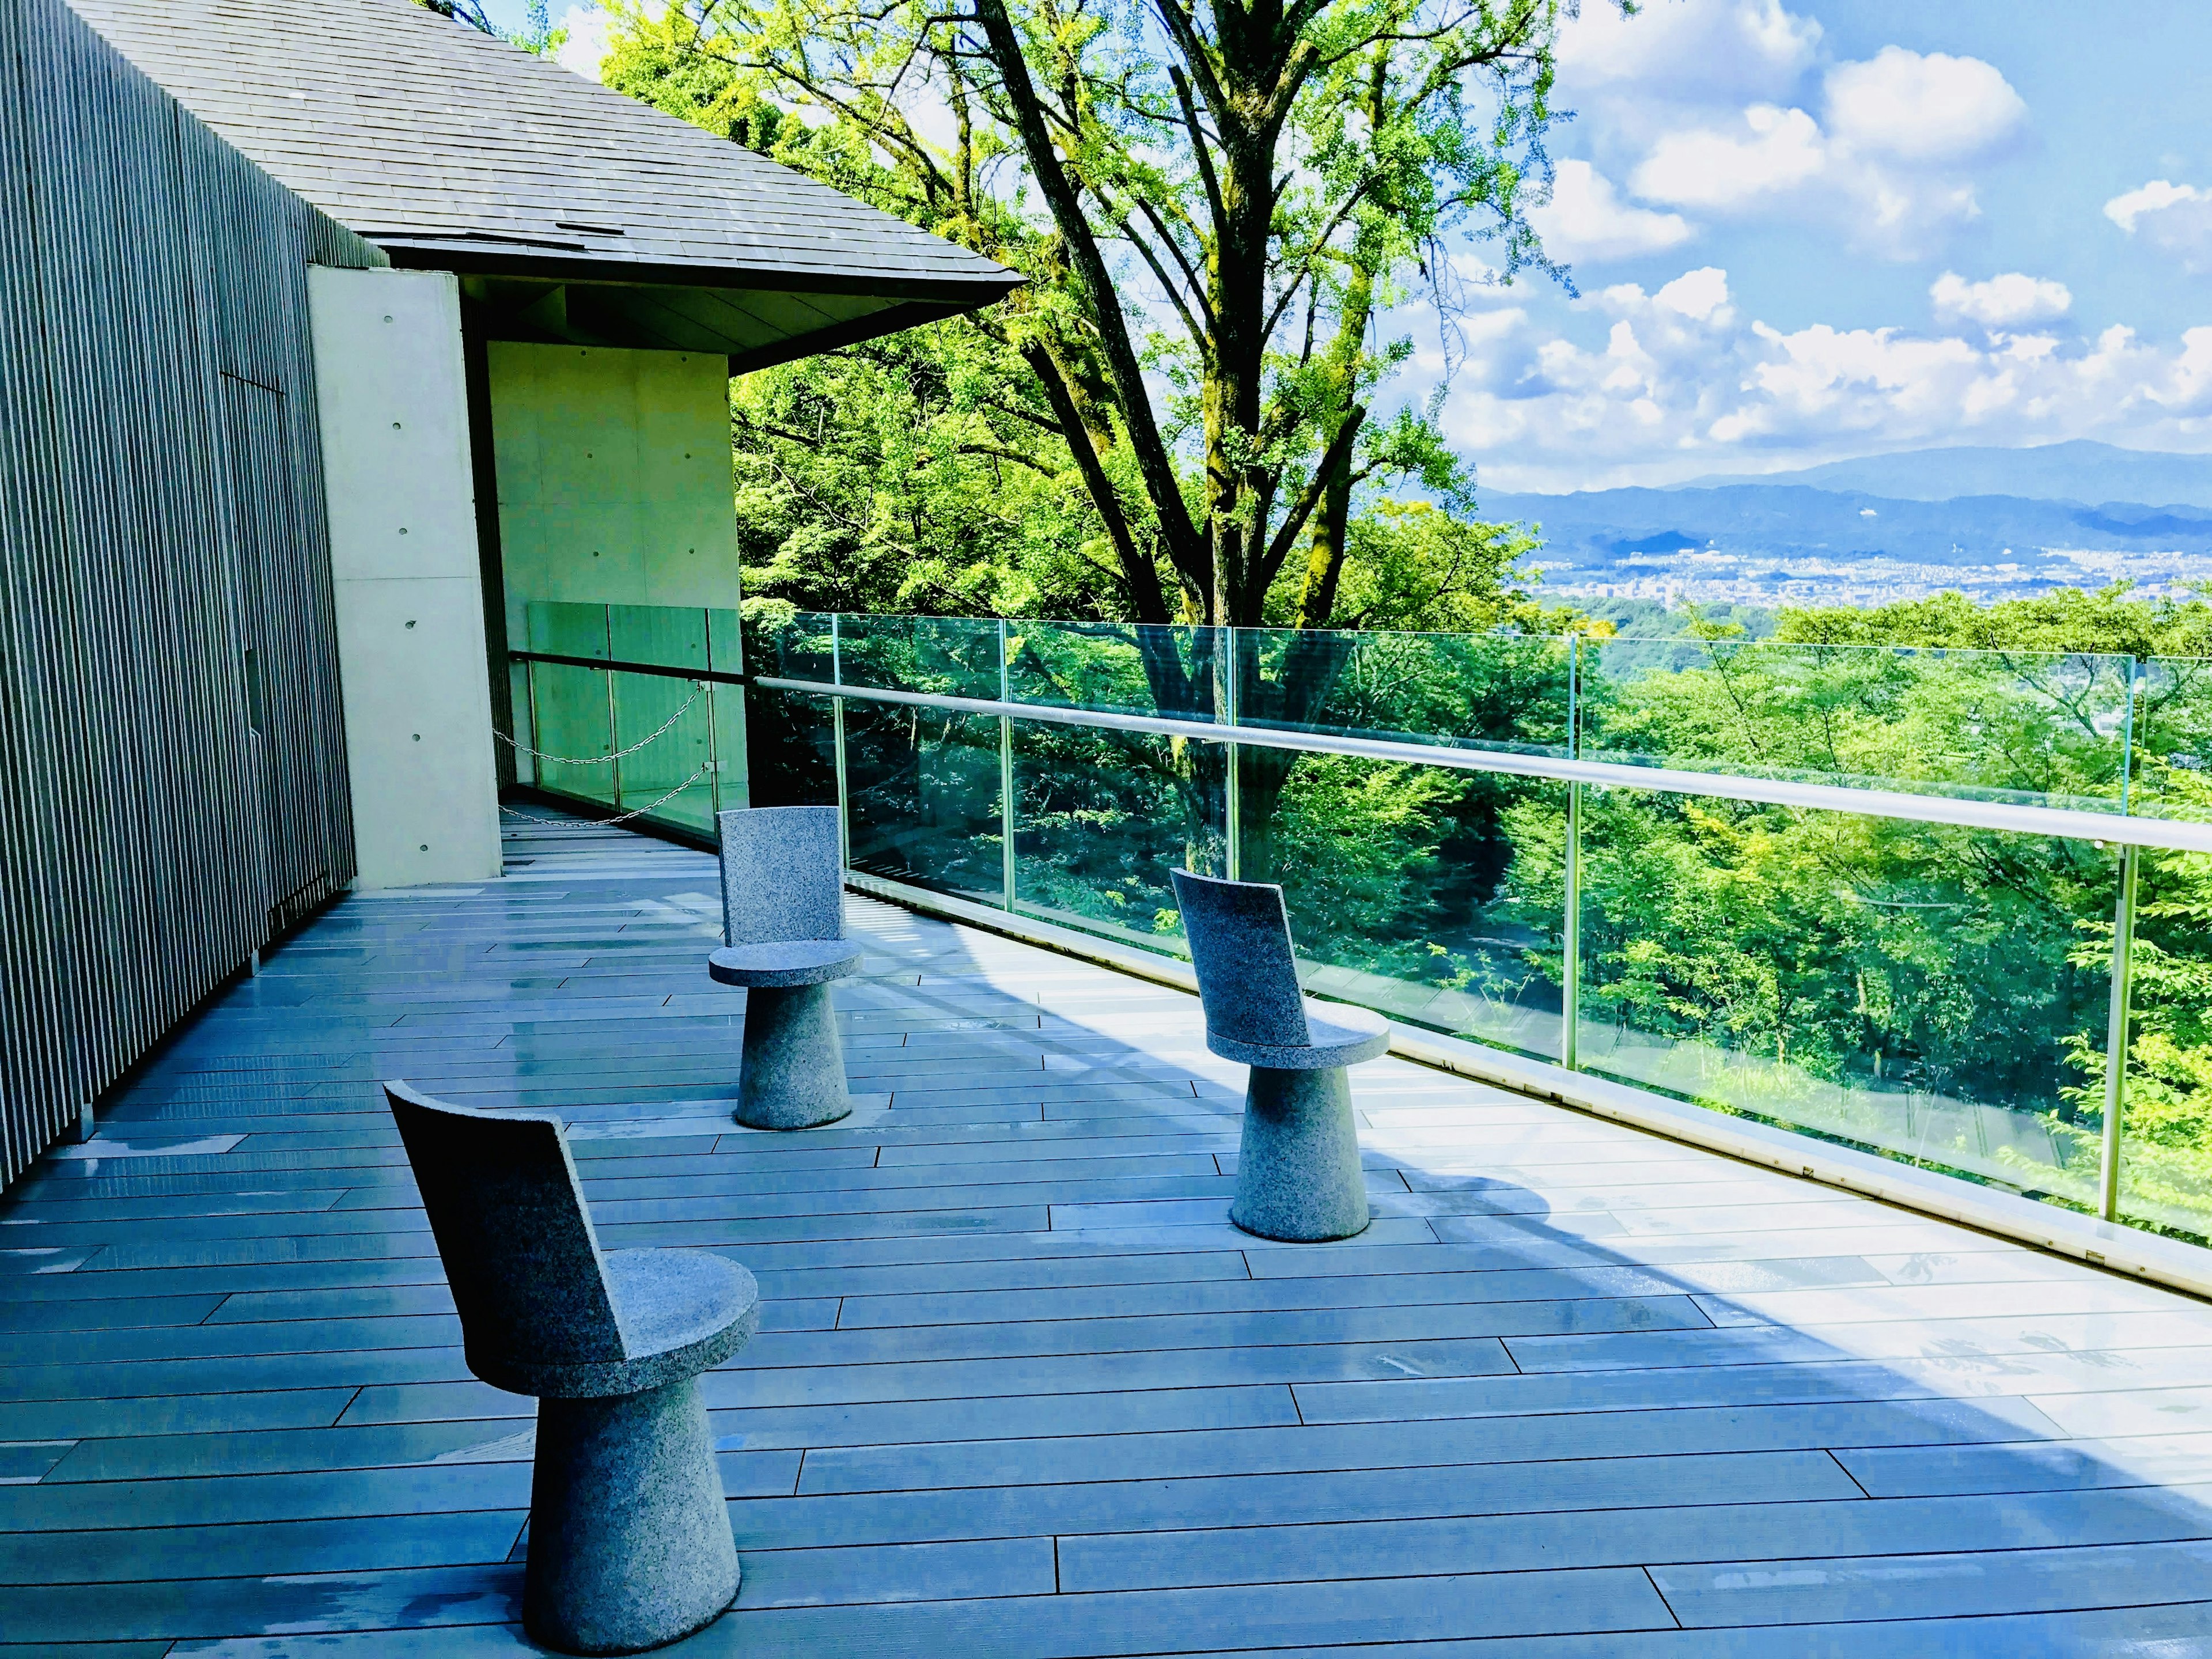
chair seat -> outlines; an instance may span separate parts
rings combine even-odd
[[[713,952],[708,961],[710,976],[720,983],[746,988],[794,988],[821,984],[851,975],[860,968],[864,951],[859,941],[838,939],[786,941],[725,947]]]
[[[606,1283],[628,1357],[620,1360],[526,1363],[486,1361],[470,1355],[471,1370],[494,1386],[541,1398],[589,1399],[623,1396],[679,1381],[715,1366],[750,1341],[759,1322],[759,1291],[750,1272],[726,1258],[702,1250],[644,1249],[605,1253],[602,1259]]]
[[[1208,1030],[1206,1039],[1209,1050],[1219,1057],[1261,1068],[1291,1071],[1322,1070],[1359,1063],[1387,1052],[1389,1040],[1389,1023],[1379,1013],[1354,1006],[1304,1000],[1301,1002],[1311,1041],[1304,1046],[1274,1046],[1243,1042]]]

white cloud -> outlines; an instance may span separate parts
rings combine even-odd
[[[602,64],[608,50],[609,16],[594,0],[572,5],[554,22],[555,28],[567,31],[567,40],[555,55],[557,62],[572,71],[594,82],[600,78]]]
[[[1559,336],[1518,308],[1491,313],[1446,407],[1448,433],[1498,489],[1570,489],[1655,482],[1921,444],[2019,444],[2092,436],[2153,448],[2212,448],[2212,327],[2191,329],[2178,340],[2154,343],[2118,327],[2088,340],[2071,333],[1923,332],[1898,327],[1844,329],[1823,323],[1787,331],[1742,315],[1719,268],[1693,270],[1650,295],[1632,283],[1607,288],[1581,306],[1604,323],[1603,340],[1586,344]],[[1998,283],[1959,284],[1962,295],[1994,289],[1989,304],[2016,319],[2021,301]],[[2031,278],[2024,278],[2038,307],[2055,303]]]
[[[1662,137],[1632,176],[1633,189],[1645,198],[1670,204],[1726,210],[1795,188],[1820,173],[1826,161],[1817,123],[1802,110],[1761,104],[1745,109],[1737,131],[1698,129]]]
[[[2212,271],[2212,191],[2160,179],[2111,199],[2104,205],[2105,215],[2130,236],[2140,235],[2146,245],[2179,259],[2191,275]]]
[[[1884,155],[1912,163],[1953,163],[1980,158],[2012,137],[2026,120],[2027,106],[2001,72],[1984,60],[1935,53],[1925,56],[1891,45],[1869,60],[1844,63],[1830,72],[1826,80],[1827,126],[1835,141],[1861,155]]]
[[[1662,287],[1653,297],[1655,305],[1702,322],[1726,321],[1723,313],[1729,302],[1729,295],[1725,270],[1716,267],[1704,267],[1686,273]]]
[[[1953,271],[1946,271],[1930,286],[1930,296],[1936,316],[1943,320],[1975,322],[1995,330],[2065,315],[2073,304],[2070,290],[2062,283],[2015,272],[1999,275],[1984,282],[1972,283]]]
[[[1974,175],[2014,143],[2027,124],[2027,106],[1998,68],[1979,58],[1885,46],[1867,58],[1821,66],[1819,25],[1784,10],[1775,0],[1661,0],[1627,21],[1595,6],[1563,48],[1562,96],[1589,89],[1583,107],[1590,149],[1644,205],[1720,218],[1784,219],[1839,232],[1850,250],[1897,260],[1937,254],[1959,227],[1979,216]]]
[[[1586,88],[1627,83],[1639,97],[1680,98],[1704,103],[1778,98],[1787,93],[1813,61],[1822,31],[1818,21],[1789,12],[1776,0],[1666,0],[1645,6],[1632,18],[1602,0],[1588,5],[1561,33],[1559,52],[1562,80],[1571,103]]]
[[[1679,245],[1694,234],[1689,223],[1678,215],[1638,207],[1622,200],[1612,182],[1585,161],[1571,160],[1558,164],[1551,202],[1529,215],[1552,256],[1570,262],[1602,262],[1643,256]]]

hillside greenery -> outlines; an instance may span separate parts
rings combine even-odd
[[[1554,5],[1310,0],[1296,27],[1231,64],[1206,21],[1244,14],[1223,0],[1170,40],[1115,8],[985,0],[970,13],[827,0],[647,0],[621,12],[605,72],[611,84],[1015,266],[1029,286],[994,309],[749,375],[733,386],[731,419],[752,659],[821,650],[822,611],[883,617],[845,637],[845,668],[908,687],[995,696],[1000,618],[1017,696],[1212,718],[1234,693],[1240,720],[2016,799],[2212,817],[2212,608],[2106,589],[1979,607],[1954,595],[1877,608],[1666,613],[1545,605],[1525,528],[1483,520],[1470,469],[1444,446],[1429,410],[1370,407],[1406,349],[1374,325],[1418,301],[1449,332],[1442,238],[1487,235],[1499,274],[1553,271],[1525,220],[1545,183]],[[2118,860],[2096,845],[1653,792],[1586,790],[1582,800],[1582,1063],[1643,1084],[2078,1205],[2094,1192]],[[1566,790],[1547,781],[1242,746],[1236,763],[1240,871],[1285,884],[1301,947],[1340,994],[1482,1041],[1555,1055],[1561,1034]],[[1230,784],[1220,745],[1036,722],[1014,724],[1018,898],[1040,912],[1153,943],[1177,931],[1167,871],[1227,865]],[[2142,860],[2126,1205],[2137,1219],[2197,1235],[2212,1228],[2212,859],[2150,853]],[[852,703],[844,732],[857,866],[995,899],[1004,882],[997,721]],[[830,723],[819,701],[756,696],[750,712],[756,799],[823,799],[832,789]],[[1283,95],[1265,131],[1237,133],[1267,203],[1224,202],[1221,114],[1205,84],[1260,87],[1272,73]],[[899,95],[902,73],[927,82],[933,125]],[[1295,70],[1327,36],[1334,69]],[[1212,621],[1242,629],[1232,663]],[[1255,308],[1278,331],[1238,332]]]

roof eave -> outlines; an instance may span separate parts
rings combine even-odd
[[[530,278],[553,283],[793,293],[883,299],[943,308],[947,315],[995,303],[1024,283],[1024,277],[1000,267],[997,275],[940,276],[907,273],[829,271],[801,265],[675,263],[605,257],[592,250],[532,249],[491,246],[464,239],[399,236],[369,229],[361,233],[401,268],[447,270],[459,274]]]

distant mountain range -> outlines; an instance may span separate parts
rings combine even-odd
[[[2212,507],[2212,457],[2129,450],[2095,441],[2075,441],[2028,448],[1952,447],[1870,456],[1790,472],[1700,478],[1676,489],[1696,489],[1754,484],[1791,485],[1920,501],[1945,501],[1964,496],[2006,495],[2037,501],[2124,501]]]
[[[1875,603],[1955,586],[1985,600],[2125,579],[2154,593],[2212,586],[2212,457],[2154,453],[2083,441],[2022,450],[1954,448],[1886,455],[1759,478],[1711,479],[1665,489],[1622,489],[1559,495],[1484,494],[1483,517],[1540,526],[1546,590],[1560,594],[1769,604]]]

